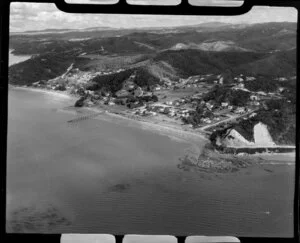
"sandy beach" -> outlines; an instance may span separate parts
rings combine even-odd
[[[9,66],[25,61],[31,58],[33,56],[29,55],[15,55],[11,53],[15,50],[11,49],[9,49]]]
[[[31,87],[17,86],[9,84],[9,88],[25,90],[27,90],[35,92],[39,92],[49,94],[58,98],[74,99],[74,101],[76,97],[74,96],[73,96],[65,91],[51,90],[35,88]]]
[[[136,117],[122,113],[117,114],[111,111],[109,107],[104,108],[99,106],[95,106],[91,107],[84,107],[79,109],[88,112],[95,113],[104,112],[100,115],[94,118],[114,122],[121,122],[125,123],[130,126],[138,126],[143,129],[144,129],[164,135],[168,136],[174,139],[184,140],[188,142],[197,143],[198,140],[205,141],[209,141],[205,136],[197,132],[191,131],[193,130],[188,131],[184,130],[179,126],[176,127],[159,124],[148,121],[140,117]],[[35,92],[40,92],[52,95],[58,98],[72,99],[76,100],[78,97],[70,94],[66,91],[60,91],[43,89],[30,87],[11,86],[12,88],[17,89],[29,90]],[[78,111],[78,108],[74,108],[74,112]],[[68,109],[69,113],[72,109]]]
[[[95,106],[91,107],[87,107],[77,108],[70,107],[67,109],[61,109],[61,111],[66,112],[71,112],[78,115],[79,109],[81,112],[79,115],[93,118],[93,119],[97,119],[124,125],[132,127],[138,127],[142,129],[150,131],[158,134],[168,136],[169,138],[174,140],[187,142],[197,147],[196,151],[200,154],[201,150],[202,152],[203,143],[209,143],[209,139],[205,135],[188,128],[183,128],[180,126],[154,123],[151,119],[147,120],[144,118],[135,116],[135,115],[126,114],[123,112],[116,112],[112,111],[110,107],[99,106]],[[269,160],[270,161],[275,164],[295,163],[295,153],[291,152],[292,153],[259,153],[250,155],[246,154],[237,155],[237,157],[249,159],[250,157],[256,160],[265,160],[262,163],[270,164]],[[29,90],[35,92],[39,92],[48,94],[53,96],[57,98],[68,99],[73,99],[74,103],[78,97],[74,95],[72,95],[66,91],[49,90],[45,89],[29,87],[23,87],[10,85],[12,88],[17,89]],[[94,116],[97,112],[98,116]],[[220,157],[224,157],[224,155],[220,155]]]

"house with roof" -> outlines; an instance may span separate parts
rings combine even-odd
[[[212,110],[212,109],[214,106],[215,105],[209,102],[208,102],[205,104],[207,109]]]
[[[227,102],[222,102],[221,105],[223,107],[228,107],[229,103]]]
[[[244,83],[240,82],[237,86],[238,88],[243,89],[244,89],[245,85],[244,87]]]
[[[132,75],[124,82],[123,86],[123,90],[124,89],[129,91],[135,88],[136,86],[137,85],[133,82],[134,80],[134,75]]]
[[[240,114],[242,114],[246,112],[246,111],[245,107],[237,107],[235,111],[235,113]]]
[[[266,93],[262,91],[258,91],[257,94],[259,95],[266,96],[267,94]]]
[[[250,100],[253,101],[257,101],[261,99],[256,95],[250,95]]]
[[[137,87],[134,91],[134,96],[135,96],[139,97],[143,95],[144,92],[143,91],[141,87]]]
[[[129,96],[131,94],[127,91],[128,90],[122,89],[118,91],[114,94],[119,98],[124,98]]]
[[[257,79],[254,77],[248,77],[247,75],[246,80],[247,81],[253,81]]]

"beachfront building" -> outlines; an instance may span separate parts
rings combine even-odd
[[[118,91],[114,94],[119,98],[126,97],[127,97],[131,94],[127,91],[128,90],[122,89]]]
[[[228,105],[228,102],[222,102],[221,105],[223,107],[228,107],[229,103]]]
[[[235,111],[235,113],[240,114],[242,114],[246,112],[246,111],[245,107],[237,107]]]
[[[259,99],[260,98],[256,95],[251,95],[250,98],[251,101],[258,101]]]

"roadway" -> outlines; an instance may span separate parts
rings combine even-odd
[[[220,124],[236,120],[236,119],[244,117],[249,115],[257,110],[256,108],[255,110],[253,110],[244,114],[235,116],[232,116],[228,118],[218,122],[204,126],[200,128],[199,129],[204,131],[210,128],[220,125]]]

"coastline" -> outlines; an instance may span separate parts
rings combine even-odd
[[[93,106],[89,107],[75,108],[67,111],[76,112],[78,109],[100,114],[92,118],[121,124],[128,126],[136,127],[159,134],[160,135],[167,136],[171,139],[181,142],[188,142],[192,147],[193,153],[193,157],[199,156],[198,160],[201,159],[202,153],[205,149],[205,145],[209,143],[209,139],[203,134],[179,126],[175,127],[174,125],[158,124],[150,120],[146,120],[146,119],[122,112],[113,111],[110,107]],[[216,153],[215,151],[210,151],[214,154],[211,159],[216,159],[216,155],[219,159],[224,157],[243,160],[245,159],[249,160],[250,158],[254,161],[263,161],[267,164],[269,160],[275,161],[281,161],[280,164],[295,162],[295,153],[292,152],[288,153],[266,153],[244,154],[240,154],[240,155]],[[80,97],[71,94],[66,91],[51,90],[32,87],[17,86],[9,84],[9,88],[33,91],[34,92],[41,92],[47,94],[53,95],[59,98],[69,99],[73,99],[74,101]],[[274,164],[279,164],[275,162]]]
[[[197,143],[198,140],[202,143],[210,141],[204,136],[198,133],[193,133],[192,131],[188,131],[181,129],[163,125],[157,124],[153,122],[140,118],[134,117],[132,115],[126,114],[119,112],[114,112],[109,109],[109,107],[101,107],[93,106],[91,107],[83,107],[78,109],[90,111],[96,113],[103,112],[94,118],[98,119],[115,122],[121,119],[126,122],[127,125],[136,127],[137,124],[143,129],[158,133],[159,134],[164,135],[177,140],[183,140],[187,142],[193,143]],[[45,89],[30,87],[16,86],[10,84],[11,88],[18,89],[27,90],[35,92],[40,92],[56,96],[61,98],[74,99],[74,101],[79,97],[71,94],[66,91],[49,90]],[[79,108],[74,107],[74,111]]]
[[[13,54],[14,50],[15,49],[9,49],[9,66],[23,62],[31,58],[32,58],[33,55],[17,55]]]
[[[36,88],[32,87],[17,86],[15,85],[9,84],[9,88],[24,90],[28,90],[33,92],[37,92],[44,93],[56,96],[56,97],[72,99],[78,98],[77,97],[70,94],[65,91],[52,90]]]

